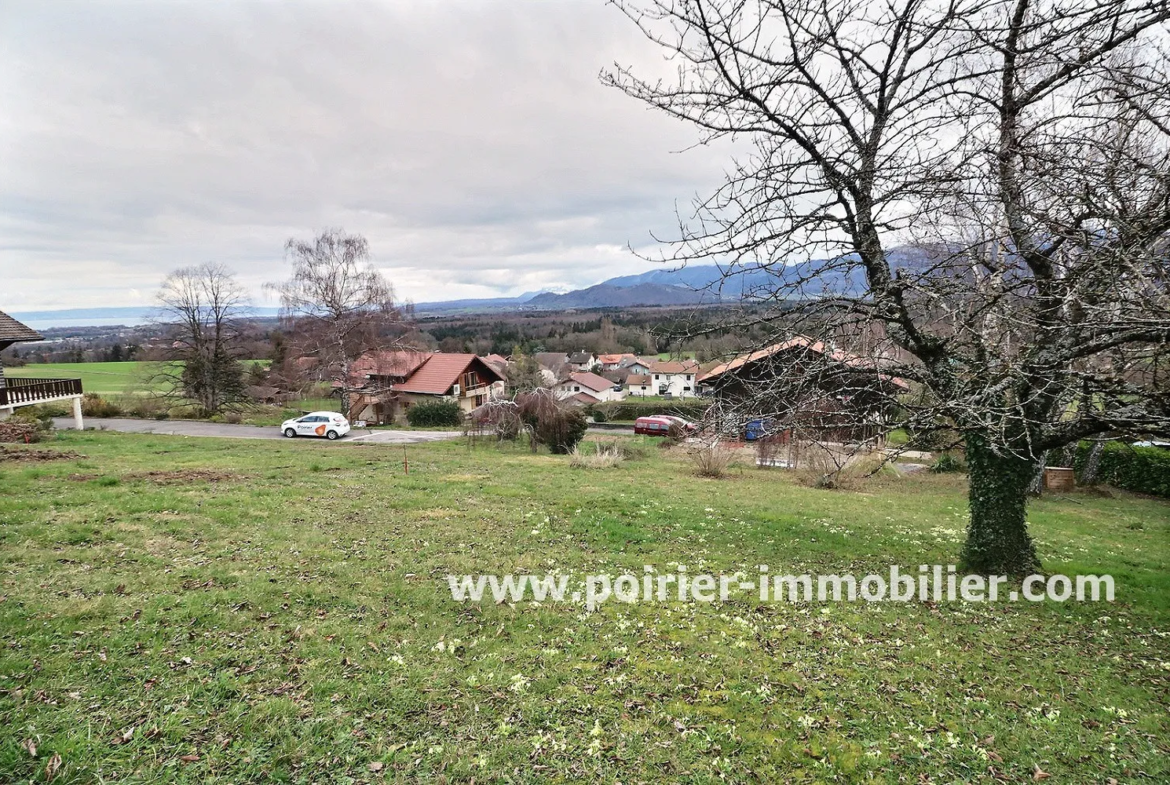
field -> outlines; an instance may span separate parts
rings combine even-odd
[[[24,366],[5,369],[5,375],[16,378],[80,378],[84,392],[92,392],[104,396],[116,396],[144,389],[149,383],[151,363],[129,361],[122,362],[31,364]]]
[[[167,381],[156,374],[157,364],[139,361],[115,362],[34,364],[5,369],[5,375],[15,378],[81,378],[83,390],[87,393],[95,393],[116,403],[121,396],[131,396],[160,391],[158,387]],[[325,398],[306,398],[289,402],[289,408],[299,410],[338,410],[339,406],[337,399]],[[252,419],[268,424],[280,423],[285,414],[282,409],[271,413],[266,410],[253,414]],[[246,360],[245,365],[269,362],[265,360]]]
[[[722,603],[605,604],[591,614],[579,602],[456,603],[447,589],[447,574],[642,572],[644,566],[707,572],[871,573],[954,561],[965,521],[964,478],[947,474],[876,478],[853,491],[813,490],[784,473],[741,467],[725,480],[698,480],[683,456],[650,446],[616,469],[572,469],[567,459],[510,447],[440,443],[408,448],[409,475],[401,448],[297,441],[268,443],[70,431],[40,448],[77,453],[59,461],[0,461],[0,725],[0,782],[39,780],[56,768],[55,782],[370,782],[374,781],[811,782],[893,781],[1158,782],[1170,781],[1170,505],[1136,496],[1079,494],[1036,501],[1030,516],[1047,571],[1114,575],[1116,603],[766,603],[746,594]]]

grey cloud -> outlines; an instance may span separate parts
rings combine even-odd
[[[703,149],[674,153],[696,141],[695,132],[600,86],[596,74],[616,60],[650,70],[664,67],[660,56],[621,15],[601,2],[442,2],[387,4],[328,2],[176,3],[28,2],[0,6],[0,185],[0,266],[6,282],[3,308],[18,309],[125,304],[133,291],[150,294],[170,268],[213,259],[233,265],[253,288],[283,275],[283,240],[336,225],[368,236],[376,259],[406,296],[418,300],[502,294],[547,286],[578,286],[647,267],[622,249],[674,226],[673,205],[717,184],[728,151]]]

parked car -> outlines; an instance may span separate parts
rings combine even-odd
[[[745,441],[755,441],[766,437],[773,434],[777,430],[776,425],[774,420],[770,418],[759,418],[750,421],[746,424],[744,436]]]
[[[685,433],[692,433],[697,430],[697,426],[681,417],[669,415],[655,415],[636,419],[634,429],[635,434],[658,436],[667,436],[672,425],[677,425],[682,428]]]
[[[299,418],[285,421],[281,426],[284,437],[293,438],[299,436],[315,436],[335,440],[348,433],[351,428],[350,424],[344,416],[335,412],[313,412]]]

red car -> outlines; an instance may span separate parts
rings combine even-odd
[[[691,433],[698,429],[695,425],[680,417],[665,415],[652,416],[637,418],[634,427],[634,434],[657,436],[667,436],[672,425],[678,425],[687,433]]]

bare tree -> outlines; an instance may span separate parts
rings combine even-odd
[[[887,0],[876,3],[830,0],[616,0],[617,6],[677,63],[677,79],[646,82],[619,65],[602,79],[640,101],[702,128],[706,138],[749,138],[755,151],[735,163],[721,189],[698,203],[663,257],[680,265],[700,260],[722,263],[730,278],[747,266],[768,270],[772,283],[754,292],[756,301],[778,306],[764,321],[783,333],[815,324],[819,336],[876,325],[869,347],[875,372],[898,377],[931,393],[906,418],[921,425],[954,427],[965,443],[970,472],[970,526],[962,558],[970,570],[1024,575],[1040,565],[1026,525],[1027,490],[1048,451],[1096,434],[1170,431],[1170,408],[1163,376],[1170,323],[1167,288],[1170,209],[1170,81],[1163,44],[1170,7],[1164,0]]]
[[[230,270],[221,264],[207,263],[177,270],[165,278],[158,296],[162,320],[170,345],[165,353],[168,361],[158,371],[161,383],[151,385],[170,398],[183,398],[196,402],[206,414],[215,414],[246,401],[244,371],[240,358],[241,346],[240,335],[241,319],[247,314],[249,303],[247,295]]]
[[[310,241],[290,239],[285,247],[293,269],[290,280],[274,286],[280,297],[287,340],[293,348],[293,361],[312,360],[310,372],[319,380],[332,383],[340,390],[345,413],[350,414],[352,394],[363,385],[352,377],[351,370],[354,362],[365,354],[386,349],[393,345],[393,329],[403,321],[403,311],[395,305],[393,287],[370,262],[368,241],[360,235],[350,235],[339,229],[327,229]]]

